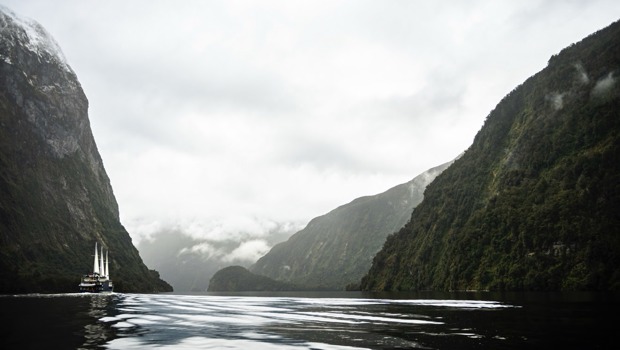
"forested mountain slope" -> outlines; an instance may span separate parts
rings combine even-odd
[[[509,290],[620,290],[620,87],[618,83],[620,72],[620,23],[616,23],[563,50],[549,60],[548,66],[508,94],[489,115],[470,148],[426,189],[424,201],[413,212],[411,220],[402,230],[388,238],[361,284],[364,290],[444,290],[484,289]]]
[[[95,241],[110,251],[109,269],[117,291],[130,292],[169,291],[171,287],[160,279],[156,271],[148,270],[119,220],[118,206],[91,131],[88,116],[88,101],[75,74],[66,62],[57,44],[39,24],[31,20],[21,18],[6,8],[0,5],[0,293],[77,292],[81,274],[92,272]]]

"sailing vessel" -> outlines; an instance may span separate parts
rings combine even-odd
[[[106,251],[105,258],[104,260],[103,245],[101,248],[101,255],[97,247],[97,243],[95,243],[95,248],[93,272],[92,274],[87,274],[82,276],[79,286],[79,291],[82,292],[98,293],[105,292],[113,292],[113,283],[109,275],[109,266],[108,251]]]

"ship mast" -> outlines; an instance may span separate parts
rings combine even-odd
[[[97,241],[95,244],[95,248],[94,263],[93,272],[94,274],[98,274],[100,273],[99,266],[99,262],[97,246]]]

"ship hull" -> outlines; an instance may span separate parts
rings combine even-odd
[[[113,284],[111,280],[103,280],[98,278],[97,276],[87,275],[82,278],[82,281],[79,285],[79,292],[84,293],[109,293],[113,292]]]

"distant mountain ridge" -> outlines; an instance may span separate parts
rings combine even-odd
[[[414,209],[410,222],[401,230],[388,238],[361,284],[363,290],[620,290],[620,87],[618,81],[620,70],[620,21],[563,50],[549,60],[548,66],[508,94],[489,115],[470,148],[427,188],[423,202]]]
[[[250,269],[253,273],[266,276],[275,280],[319,288],[344,289],[349,285],[356,285],[370,267],[373,257],[380,249],[387,236],[401,228],[408,220],[414,207],[422,201],[425,187],[454,161],[451,161],[428,170],[406,183],[394,187],[380,194],[358,198],[347,204],[341,206],[322,216],[312,219],[305,228],[291,236],[287,241],[278,244],[256,262]]]
[[[21,18],[5,7],[0,8],[0,293],[77,292],[81,274],[91,272],[95,241],[110,251],[110,272],[117,291],[134,292],[170,291],[171,287],[160,279],[156,271],[149,270],[143,263],[128,234],[119,221],[118,206],[91,131],[88,116],[88,101],[75,74],[66,62],[58,45],[42,26],[32,20]]]

